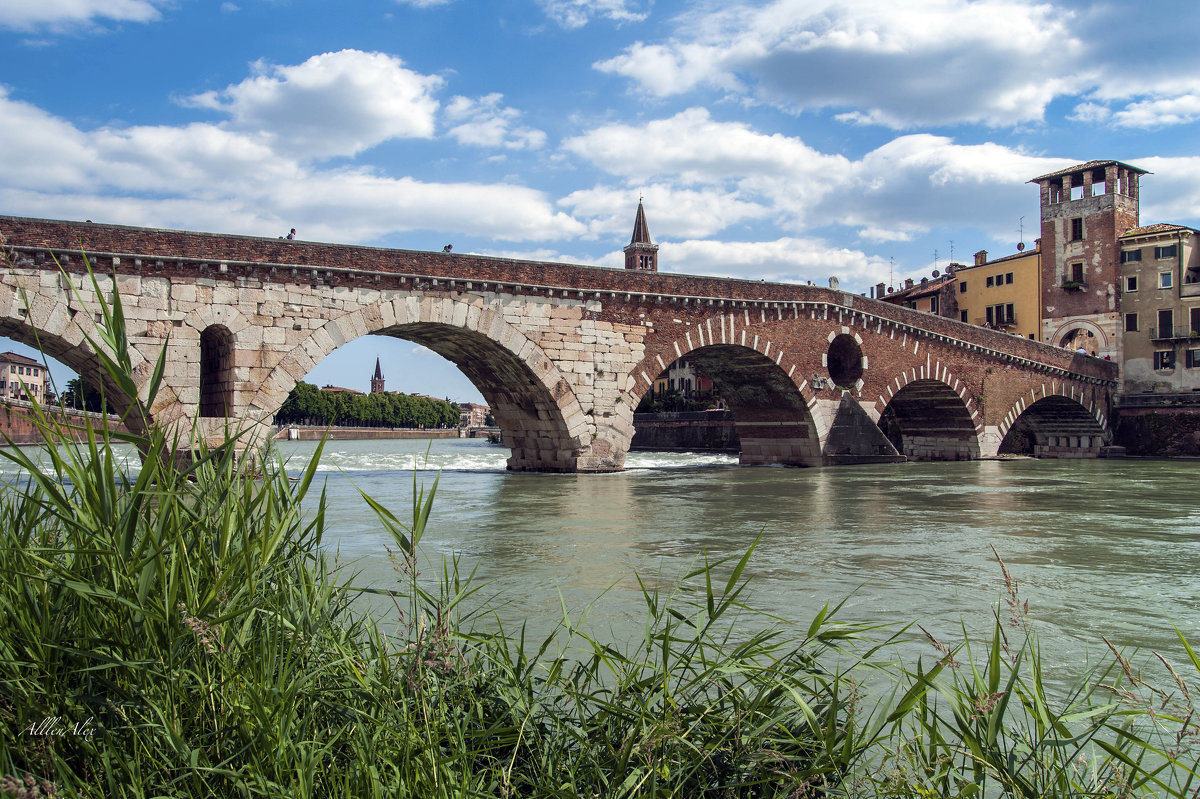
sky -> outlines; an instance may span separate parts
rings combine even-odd
[[[0,0],[0,214],[268,236],[295,229],[302,240],[472,253],[620,268],[641,197],[663,271],[823,284],[833,275],[850,292],[928,275],[981,249],[998,258],[1039,236],[1037,175],[1089,160],[1117,159],[1150,171],[1141,182],[1141,223],[1171,222],[1200,228],[1200,61],[1195,52],[1200,6],[1193,0],[1092,2],[1065,0],[372,0]],[[477,402],[481,396],[451,364],[410,342],[371,336],[349,344],[317,366],[306,380],[367,391],[377,356],[390,389]],[[60,384],[73,375],[53,362],[50,369]]]

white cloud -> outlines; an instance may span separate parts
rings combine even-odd
[[[606,125],[564,142],[565,150],[630,183],[628,190],[602,186],[570,194],[560,202],[595,233],[622,229],[630,224],[633,190],[645,190],[653,201],[647,206],[653,232],[665,237],[708,236],[737,223],[768,222],[798,235],[819,228],[851,228],[866,242],[909,241],[939,226],[970,226],[1014,243],[1020,216],[1037,214],[1037,194],[1027,180],[1074,162],[1064,159],[1034,157],[1000,144],[961,145],[948,138],[921,133],[894,138],[856,160],[817,151],[798,138],[758,132],[744,123],[716,121],[705,109],[691,109],[666,119],[649,121],[641,125]]]
[[[598,69],[631,77],[646,91],[665,97],[709,85],[726,91],[743,87],[758,98],[791,110],[846,109],[846,121],[899,127],[967,121],[1000,126],[1038,120],[1052,98],[1085,82],[1078,65],[1084,46],[1071,30],[1073,11],[1019,0],[913,0],[901,4],[888,0],[776,0],[762,5],[742,3],[714,12],[705,10],[683,18],[680,36],[666,43],[635,43],[622,54],[595,64]]]
[[[648,14],[634,9],[634,3],[629,0],[539,0],[539,4],[550,18],[564,28],[573,29],[582,27],[595,18],[608,19],[619,23],[636,22],[644,20]]]
[[[1122,110],[1112,115],[1112,122],[1120,127],[1152,128],[1176,125],[1190,124],[1200,120],[1200,93],[1193,92],[1182,96],[1142,101],[1129,104]]]
[[[445,107],[444,114],[447,121],[453,126],[446,132],[461,144],[485,147],[502,147],[516,150],[527,149],[532,150],[539,149],[545,144],[546,136],[543,131],[515,125],[521,113],[517,110],[501,105],[502,94],[493,93],[477,99],[455,96]]]
[[[47,26],[53,29],[63,29],[74,26],[95,24],[98,20],[138,22],[142,23],[156,21],[161,17],[160,8],[167,5],[170,0],[4,0],[0,5],[0,26],[20,30],[29,30],[43,26]]]
[[[692,240],[668,243],[660,246],[659,257],[660,271],[801,283],[811,282],[827,287],[829,277],[837,276],[845,288],[847,283],[866,285],[877,281],[881,272],[886,275],[888,263],[856,250],[834,246],[818,239],[789,237],[766,241],[734,241]]]
[[[793,174],[809,171],[823,172],[843,170],[847,161],[840,156],[823,155],[796,138],[756,132],[744,123],[716,121],[705,108],[692,108],[666,119],[654,120],[639,126],[617,124],[604,126],[564,141],[564,149],[611,173],[628,177],[670,175],[676,180],[692,183],[718,183],[738,180],[744,176],[782,171]]]
[[[367,241],[404,231],[471,231],[474,235],[513,241],[571,238],[585,232],[584,225],[557,209],[542,192],[522,186],[463,182],[436,183],[377,175],[364,169],[315,169],[272,148],[276,140],[261,133],[234,131],[215,125],[112,127],[84,131],[29,104],[16,102],[0,92],[0,147],[9,166],[0,179],[0,207],[19,208],[22,214],[91,219],[137,225],[214,230],[261,235],[281,234],[294,225],[307,240]]]
[[[698,190],[682,189],[666,184],[650,184],[637,191],[630,188],[599,187],[573,192],[559,201],[559,206],[569,208],[574,218],[588,221],[589,238],[607,238],[632,234],[636,204],[635,197],[643,196],[652,239],[657,240],[709,236],[736,224],[765,217],[771,214],[771,209],[761,204],[740,199],[736,193],[709,188]]]
[[[440,77],[419,74],[404,67],[400,59],[383,53],[346,50],[313,56],[300,65],[280,66],[260,62],[253,65],[256,75],[227,89],[195,95],[184,100],[185,105],[216,110],[230,116],[228,128],[270,137],[277,152],[303,159],[351,156],[387,140],[401,138],[432,138],[439,103],[432,93],[443,85]]]
[[[417,8],[432,8],[447,5],[455,0],[396,0],[402,5],[408,5]]]

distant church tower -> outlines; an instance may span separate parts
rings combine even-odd
[[[633,233],[630,243],[624,248],[625,258],[625,268],[631,270],[658,271],[658,262],[657,258],[658,246],[652,244],[642,202],[639,200]]]
[[[378,356],[374,374],[374,375],[370,382],[370,393],[384,393],[384,379],[382,375],[380,362]]]

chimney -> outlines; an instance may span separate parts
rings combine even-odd
[[[974,254],[974,265],[976,266],[983,265],[987,260],[987,250],[980,250]]]
[[[914,283],[912,278],[905,279],[905,284],[904,288],[907,289],[912,288]]]
[[[875,286],[875,298],[882,298],[886,293],[886,287],[885,283],[881,282]]]

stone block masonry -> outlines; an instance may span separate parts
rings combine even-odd
[[[152,364],[165,346],[171,368],[151,412],[157,420],[184,423],[199,415],[209,436],[222,437],[229,421],[267,423],[296,382],[335,349],[365,334],[391,335],[418,342],[456,364],[484,395],[512,452],[509,469],[548,471],[604,471],[622,468],[634,432],[633,410],[663,368],[685,356],[714,380],[736,421],[743,463],[822,464],[833,412],[844,395],[858,401],[870,422],[888,422],[910,457],[957,458],[994,454],[1012,427],[1054,405],[1057,412],[1035,434],[1106,436],[1115,364],[831,289],[663,273],[163,230],[0,217],[12,267],[0,280],[0,326],[19,341],[40,338],[48,353],[92,380],[101,377],[82,331],[92,331],[99,305],[84,270],[83,252],[96,272],[115,275],[136,338],[130,344],[135,365],[143,402]],[[61,263],[78,295],[57,274]]]

